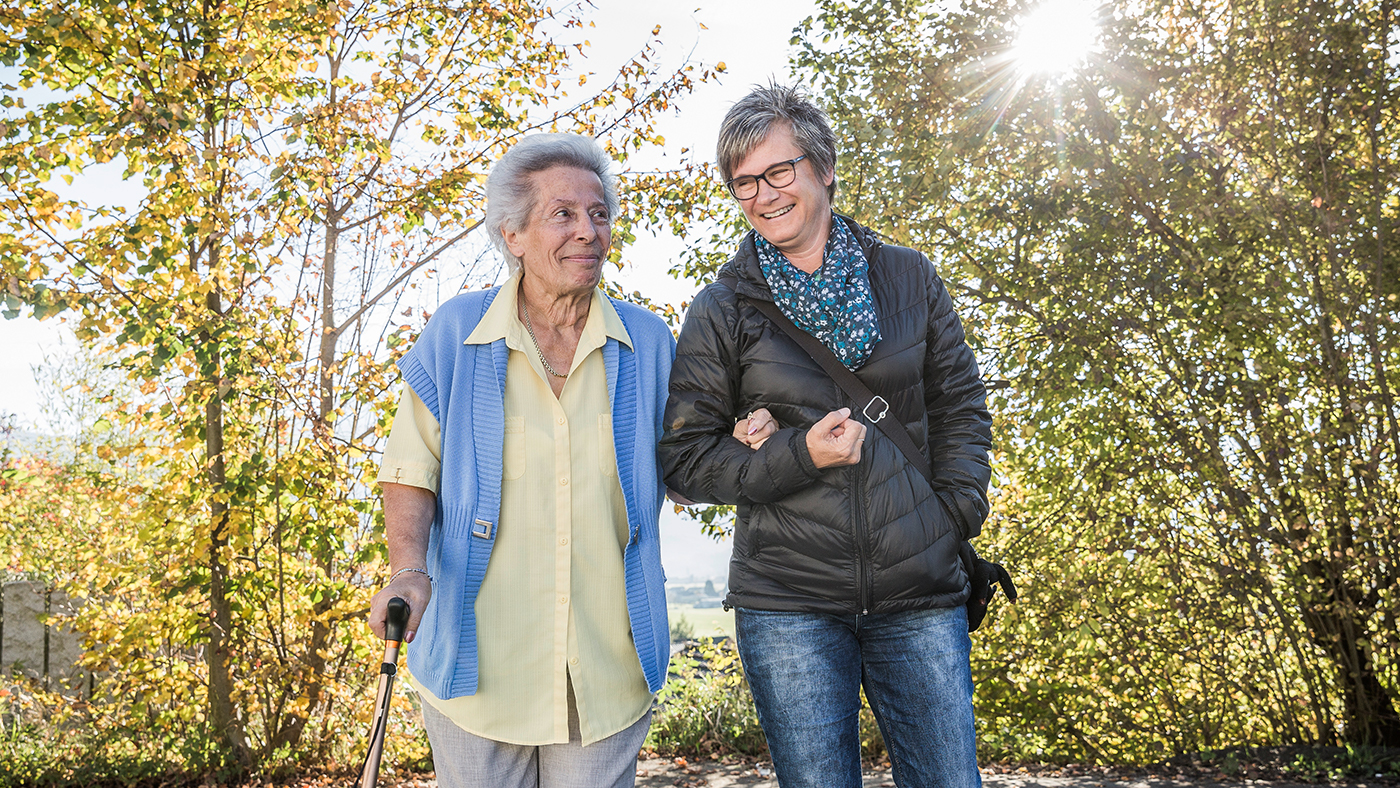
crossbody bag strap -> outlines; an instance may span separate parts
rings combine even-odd
[[[796,326],[774,302],[749,297],[750,302],[802,348],[855,403],[865,403],[861,413],[893,441],[910,464],[932,483],[932,470],[926,458],[918,449],[907,431],[896,419],[884,420],[890,409],[888,401],[873,392],[852,372],[843,365],[827,347],[814,337]],[[720,279],[737,293],[737,280],[731,276]]]

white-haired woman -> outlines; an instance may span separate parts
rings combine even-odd
[[[663,498],[655,450],[675,342],[663,321],[643,308],[608,298],[598,288],[619,204],[609,158],[593,140],[573,135],[543,134],[524,138],[502,157],[488,177],[486,226],[512,272],[504,286],[459,295],[442,305],[398,365],[406,384],[380,469],[391,580],[374,598],[369,622],[382,637],[387,600],[397,595],[410,603],[407,661],[419,691],[440,786],[631,786],[653,699],[667,672],[669,642],[658,538],[658,517]]]
[[[733,258],[691,304],[679,341],[660,452],[667,485],[689,499],[738,505],[726,605],[735,608],[738,647],[782,788],[857,788],[861,784],[859,718],[863,687],[890,751],[894,781],[903,788],[975,788],[979,785],[969,663],[968,577],[960,560],[960,544],[977,534],[988,511],[990,420],[978,369],[944,284],[922,253],[883,242],[874,232],[832,211],[836,174],[835,138],[823,112],[798,89],[774,85],[754,90],[726,114],[718,139],[719,169],[754,230],[742,240]],[[794,325],[880,397],[858,402],[787,331],[768,318],[774,307]],[[889,424],[906,434],[932,469],[927,477],[883,430]],[[734,421],[764,425],[752,438],[731,438]]]

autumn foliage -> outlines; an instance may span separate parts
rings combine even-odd
[[[578,56],[586,51],[586,19],[527,0],[484,3],[293,2],[263,3],[35,3],[0,11],[0,59],[7,67],[0,135],[0,258],[10,312],[63,313],[86,345],[130,384],[106,395],[108,432],[83,447],[87,532],[39,529],[52,514],[36,499],[7,509],[3,548],[22,566],[39,550],[48,560],[38,574],[90,600],[79,622],[102,690],[81,710],[87,725],[136,737],[151,755],[197,772],[265,770],[296,764],[347,763],[368,723],[374,645],[363,622],[369,591],[383,580],[383,541],[373,488],[374,454],[393,412],[394,359],[437,301],[497,276],[495,258],[483,263],[479,235],[484,177],[494,159],[522,133],[558,129],[599,135],[624,165],[632,151],[662,142],[652,126],[657,114],[713,71],[688,62],[669,72],[654,62],[649,41],[616,72],[583,85]],[[662,220],[668,208],[633,192],[621,230]],[[646,176],[674,198],[696,188],[683,171]],[[34,495],[41,478],[14,465],[12,494]],[[121,189],[92,188],[103,179],[120,179]]]
[[[1400,744],[1400,407],[1400,263],[1395,232],[1400,219],[1400,46],[1392,2],[1165,0],[1097,8],[1098,47],[1079,69],[1053,77],[1020,69],[1013,54],[1018,21],[1031,3],[826,0],[795,34],[794,71],[830,111],[840,142],[838,209],[934,258],[958,301],[992,389],[998,436],[994,510],[981,549],[1015,571],[1023,601],[997,607],[973,648],[983,753],[998,757],[1131,763],[1244,744]],[[371,479],[394,402],[394,360],[438,301],[499,276],[479,236],[484,175],[503,148],[532,129],[598,134],[622,164],[624,211],[615,238],[654,225],[691,240],[678,271],[704,279],[725,259],[743,222],[699,164],[683,157],[677,171],[632,173],[628,157],[662,141],[653,122],[713,69],[660,69],[650,42],[615,73],[580,81],[588,18],[534,1],[421,3],[272,0],[260,4],[70,1],[0,9],[0,269],[8,314],[63,315],[104,372],[64,383],[86,406],[78,441],[43,458],[13,451],[0,462],[0,562],[82,598],[91,696],[26,695],[24,713],[89,733],[111,758],[204,775],[353,763],[370,708],[366,684],[376,649],[360,619],[383,572],[382,529]],[[730,703],[695,674],[670,696]],[[390,761],[422,758],[420,742],[391,739]],[[726,513],[705,508],[697,519],[722,534]],[[670,729],[706,732],[693,720],[664,717]]]
[[[1400,386],[1400,116],[1396,13],[1390,2],[1156,0],[1132,5],[1060,4],[1058,14],[1091,13],[1098,43],[1075,71],[1033,73],[1014,48],[1022,5],[987,2],[862,4],[828,0],[800,34],[799,73],[819,86],[839,128],[844,208],[891,237],[930,251],[962,306],[992,387],[998,444],[995,512],[986,549],[1019,571],[1024,600],[1004,613],[974,651],[984,746],[1021,757],[1048,754],[1097,761],[1147,760],[1226,746],[1300,742],[1400,746],[1400,431],[1396,394]]]

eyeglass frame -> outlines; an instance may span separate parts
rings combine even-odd
[[[774,184],[768,177],[769,173],[773,170],[787,165],[792,167],[794,182],[796,178],[796,163],[808,157],[804,154],[792,159],[778,162],[766,168],[762,174],[750,176],[746,175],[733,178],[725,182],[726,188],[736,200],[744,201],[755,198],[758,194],[757,185],[760,180],[766,183],[773,189],[779,189],[791,185],[792,181],[779,186]],[[755,192],[748,197],[739,197],[734,183],[745,178],[752,178],[754,182]]]

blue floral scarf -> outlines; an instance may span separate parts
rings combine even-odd
[[[755,232],[755,242],[761,269],[777,304],[795,325],[820,341],[849,369],[856,370],[866,361],[881,337],[868,274],[868,262],[854,235],[841,219],[833,215],[822,266],[811,275],[799,270],[771,243]]]

